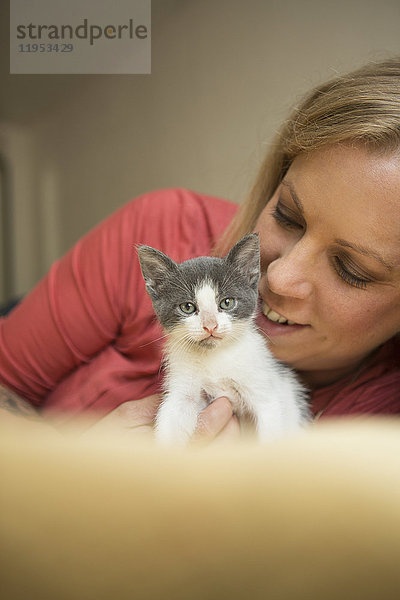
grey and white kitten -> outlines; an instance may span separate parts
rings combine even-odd
[[[254,420],[258,437],[261,441],[277,438],[304,425],[308,420],[308,412],[304,389],[290,370],[275,360],[268,349],[263,336],[257,331],[254,321],[257,305],[260,270],[260,255],[258,234],[249,234],[240,240],[231,250],[225,258],[199,257],[178,264],[161,252],[148,246],[140,246],[137,251],[147,291],[151,298],[155,312],[166,333],[165,360],[166,369],[165,392],[156,420],[156,438],[163,443],[185,444],[194,433],[199,412],[217,397],[224,396],[230,399],[236,415]]]

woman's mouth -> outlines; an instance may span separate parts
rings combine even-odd
[[[257,324],[261,330],[266,334],[268,338],[273,338],[273,337],[301,331],[309,327],[308,325],[300,324],[279,313],[268,305],[265,301],[261,299],[261,313],[257,320]]]
[[[275,323],[290,325],[295,325],[297,324],[293,321],[288,319],[284,316],[271,309],[265,301],[263,301],[262,304],[262,313],[271,321]]]

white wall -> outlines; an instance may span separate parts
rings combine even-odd
[[[19,189],[15,183],[15,203],[19,206],[16,292],[30,288],[52,261],[65,251],[76,239],[106,215],[136,194],[165,186],[183,186],[240,201],[248,189],[266,145],[290,107],[309,87],[335,74],[355,67],[369,60],[400,54],[400,2],[396,0],[338,0],[334,3],[315,0],[201,0],[153,0],[152,47],[152,76],[10,76],[4,51],[1,66],[0,122],[29,139],[30,165],[25,165],[26,181],[17,184],[25,189],[26,212],[22,209]],[[6,38],[7,12],[1,6],[2,39]],[[26,213],[36,217],[28,221]]]

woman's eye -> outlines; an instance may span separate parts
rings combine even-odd
[[[278,202],[273,210],[272,215],[276,222],[280,225],[287,229],[292,229],[301,230],[304,228],[304,224],[300,222],[293,217],[287,212],[283,210],[279,202]]]
[[[334,265],[336,271],[343,281],[350,285],[359,289],[366,290],[367,286],[371,281],[370,279],[367,279],[354,274],[347,269],[340,258],[334,256]]]
[[[220,303],[220,308],[223,310],[232,310],[236,305],[236,300],[233,298],[224,298]]]
[[[185,314],[188,315],[192,314],[197,310],[195,305],[194,304],[190,302],[186,302],[179,305],[180,310]]]

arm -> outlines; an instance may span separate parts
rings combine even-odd
[[[160,359],[160,347],[156,344],[145,345],[159,336],[153,324],[153,316],[137,264],[135,244],[146,242],[148,237],[157,237],[163,220],[152,215],[159,207],[153,198],[141,197],[127,204],[79,241],[61,260],[54,264],[49,273],[7,318],[0,320],[0,381],[35,405],[47,410],[68,413],[69,417],[92,410],[101,416],[127,400],[147,396],[156,385]]]
[[[122,214],[117,213],[86,236],[63,258],[53,265],[49,273],[7,318],[0,320],[0,380],[38,406],[44,397],[53,390],[66,374],[89,362],[91,358],[114,340],[123,317],[121,304],[116,293],[120,273],[128,270],[132,246],[124,247],[122,239],[128,235],[123,231]],[[122,248],[117,244],[120,238]]]
[[[95,412],[98,419],[127,401],[154,395],[160,390],[161,331],[154,318],[150,300],[145,292],[135,249],[135,244],[148,244],[162,249],[177,260],[207,254],[233,214],[231,207],[219,200],[205,197],[183,190],[163,190],[142,196],[124,206],[83,238],[59,261],[52,268],[49,273],[7,318],[0,320],[0,381],[48,414],[57,412],[68,419]]]

